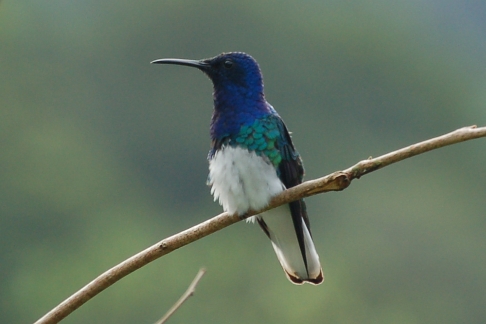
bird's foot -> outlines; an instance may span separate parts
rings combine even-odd
[[[236,215],[241,219],[239,220],[242,220],[248,218],[248,214],[246,211],[245,213],[239,214]]]

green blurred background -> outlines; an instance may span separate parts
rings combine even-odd
[[[155,242],[219,213],[222,207],[214,203],[205,182],[207,174],[208,127],[212,109],[211,84],[203,74],[190,68],[149,65],[150,60],[166,57],[207,58],[224,51],[245,51],[256,57],[264,73],[267,97],[287,123],[306,165],[306,179],[312,179],[349,166],[372,155],[376,156],[471,124],[486,125],[486,3],[480,0],[388,1],[11,1],[0,3],[0,323],[31,323],[103,271]],[[69,316],[63,323],[151,323],[164,314],[186,288],[201,265],[208,269],[196,293],[169,323],[482,323],[486,322],[486,138],[445,148],[413,158],[366,176],[344,191],[307,198],[314,237],[327,279],[322,286],[294,286],[287,281],[267,238],[257,226],[239,223],[154,262],[122,280]]]

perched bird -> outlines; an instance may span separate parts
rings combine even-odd
[[[213,96],[214,108],[210,126],[211,148],[208,155],[209,165],[208,183],[211,187],[211,192],[227,213],[243,215],[250,210],[259,210],[267,205],[272,197],[285,189],[301,184],[304,173],[302,161],[292,142],[290,135],[283,121],[276,111],[266,100],[264,95],[262,74],[258,64],[250,55],[240,52],[221,53],[213,58],[198,60],[174,59],[159,59],[152,62],[158,64],[174,64],[195,67],[205,73],[212,81],[214,88]],[[296,284],[307,282],[313,284],[320,284],[324,279],[319,260],[310,231],[308,218],[304,201],[300,200],[273,209],[251,218],[256,220],[271,241],[279,261],[290,281]]]

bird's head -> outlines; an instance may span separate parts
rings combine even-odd
[[[241,96],[254,99],[263,99],[263,83],[261,71],[256,60],[246,53],[240,52],[230,52],[224,53],[212,58],[199,60],[173,59],[161,59],[150,62],[157,64],[174,64],[195,67],[204,72],[213,82],[215,93],[215,97],[219,95],[224,97]]]

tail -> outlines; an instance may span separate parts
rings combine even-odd
[[[275,208],[259,215],[257,218],[258,223],[270,239],[274,249],[282,267],[290,281],[295,284],[302,284],[306,282],[317,285],[323,282],[324,278],[319,259],[310,232],[304,203],[302,200]]]

